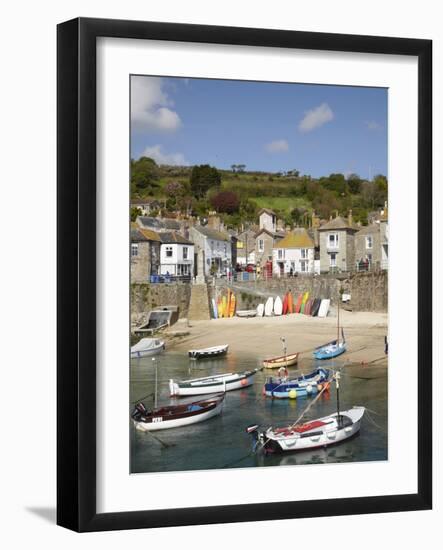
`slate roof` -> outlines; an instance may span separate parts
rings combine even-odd
[[[259,216],[263,213],[266,213],[270,215],[276,216],[276,213],[270,209],[266,208],[262,208],[258,213],[258,217]]]
[[[188,245],[193,245],[194,243],[185,238],[181,235],[177,233],[173,232],[165,232],[165,233],[158,234],[163,245],[164,244],[175,244],[173,243]]]
[[[142,227],[151,229],[156,230],[165,230],[178,231],[180,228],[180,223],[173,219],[167,218],[158,218],[143,216],[138,216],[137,220]]]
[[[378,224],[372,224],[367,226],[363,226],[356,234],[356,236],[364,235],[368,235],[378,233],[380,232],[380,225]]]
[[[275,248],[283,248],[287,249],[292,248],[314,248],[315,244],[308,234],[304,228],[297,228],[289,233],[281,240],[275,245]]]
[[[328,230],[350,230],[357,231],[360,229],[355,226],[350,226],[346,220],[343,217],[339,216],[335,218],[318,228],[319,231]]]
[[[131,224],[131,242],[141,242],[156,241],[160,241],[160,237],[159,234],[151,230],[145,229],[139,227],[135,224]]]
[[[273,232],[265,228],[261,228],[263,229],[259,229],[255,235],[255,239],[256,238],[262,233],[266,233],[275,239],[280,239],[284,237],[286,232],[282,231]]]
[[[205,226],[194,226],[194,229],[203,235],[213,240],[226,241],[230,242],[231,239],[229,235],[225,233],[214,230]]]

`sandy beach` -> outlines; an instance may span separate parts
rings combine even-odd
[[[337,318],[333,316],[322,318],[293,314],[293,315],[269,317],[215,319],[208,321],[198,321],[190,322],[188,328],[189,334],[180,338],[167,338],[169,350],[186,351],[192,348],[199,348],[228,343],[231,351],[248,353],[260,359],[282,354],[281,336],[286,337],[287,353],[301,352],[301,363],[304,357],[312,357],[311,351],[315,347],[335,338],[337,334]],[[348,351],[341,357],[345,361],[359,364],[363,362],[369,363],[378,360],[377,364],[386,363],[384,352],[384,338],[387,332],[388,313],[340,311],[340,318],[348,345]],[[174,333],[174,326],[170,331]]]

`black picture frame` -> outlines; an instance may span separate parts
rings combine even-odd
[[[432,505],[432,401],[428,386],[432,372],[432,42],[428,40],[228,27],[116,20],[78,18],[58,25],[57,130],[58,231],[57,352],[57,524],[78,532],[313,517],[431,509]],[[418,489],[416,494],[237,505],[97,514],[96,509],[96,262],[96,43],[97,37],[126,38],[237,45],[416,56],[418,60],[418,280],[418,430]]]

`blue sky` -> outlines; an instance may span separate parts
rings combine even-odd
[[[233,164],[245,164],[247,170],[282,171],[297,169],[301,173],[318,177],[335,172],[356,173],[365,179],[379,173],[387,174],[387,89],[299,84],[133,76],[131,80],[131,156],[136,159],[143,155],[153,157],[159,164],[209,164],[227,170]]]

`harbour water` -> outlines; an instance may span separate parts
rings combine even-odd
[[[363,419],[360,434],[356,437],[335,446],[303,452],[266,455],[260,453],[251,455],[252,441],[245,429],[248,425],[256,423],[263,427],[290,425],[313,398],[305,397],[294,399],[272,399],[262,396],[262,388],[266,378],[278,373],[264,370],[257,373],[254,384],[248,388],[227,392],[222,414],[207,421],[180,428],[162,430],[152,433],[136,431],[131,420],[131,473],[258,467],[286,465],[373,461],[388,460],[387,423],[387,369],[377,368],[377,377],[367,376],[375,367],[343,367],[340,380],[340,405],[341,411],[356,405],[364,406],[369,410]],[[168,383],[170,378],[181,380],[220,373],[238,372],[260,366],[260,361],[251,355],[230,353],[224,358],[192,362],[184,353],[167,352],[156,356],[158,392],[158,405],[184,403],[196,400],[202,397],[170,398]],[[133,403],[142,400],[148,408],[154,406],[155,372],[153,359],[148,357],[131,361],[130,399],[132,411]],[[331,385],[331,392],[323,394],[308,412],[303,421],[321,417],[336,411],[336,398],[335,385]],[[290,369],[290,377],[310,372],[317,366],[316,361],[304,358],[298,369]],[[344,366],[346,359],[330,362],[319,362],[322,366],[335,368]]]

